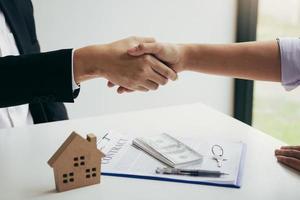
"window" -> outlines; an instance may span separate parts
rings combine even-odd
[[[86,169],[86,178],[90,178],[98,176],[97,175],[96,168],[91,168],[93,169]]]
[[[63,174],[63,183],[67,183],[74,182],[74,173],[72,172],[68,173]]]
[[[74,161],[73,167],[74,165],[74,167],[83,166],[85,165],[85,156],[82,156],[78,157],[74,157],[73,161]]]
[[[286,92],[283,88],[280,83],[260,82],[256,80],[254,84],[253,117],[253,126],[289,144],[300,144],[300,87],[290,92]],[[257,40],[274,40],[278,37],[300,37],[300,0],[259,0],[257,34]]]

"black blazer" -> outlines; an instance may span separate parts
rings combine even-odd
[[[29,103],[29,107],[35,124],[40,123],[68,119],[66,109],[62,102],[74,102],[74,98],[79,94],[77,90],[74,95],[72,88],[72,68],[71,70],[72,49],[68,49],[44,53],[40,53],[40,49],[36,34],[35,25],[31,0],[0,0],[0,8],[15,37],[18,48],[21,56],[9,56],[0,58],[0,107],[7,107]]]

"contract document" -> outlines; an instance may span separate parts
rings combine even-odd
[[[237,188],[241,187],[241,180],[246,150],[246,146],[244,143],[237,141],[213,141],[198,137],[192,138],[175,138],[197,153],[194,155],[201,155],[201,162],[196,162],[182,168],[190,169],[209,170],[220,171],[227,174],[219,177],[195,177],[191,176],[175,175],[157,174],[155,170],[159,167],[169,167],[169,166],[141,150],[133,145],[133,141],[140,137],[132,135],[124,134],[111,131],[102,136],[98,136],[98,148],[106,155],[102,160],[101,170],[103,175],[123,177],[175,182],[212,185]],[[223,150],[223,156],[224,160],[220,167],[212,155],[212,147],[215,145],[221,146]],[[153,134],[153,138],[158,136]],[[166,133],[170,135],[173,137],[171,133]]]

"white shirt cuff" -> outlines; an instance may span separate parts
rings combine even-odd
[[[75,48],[74,50],[73,48],[72,53],[72,59],[71,57],[72,60],[71,61],[72,65],[71,63],[72,67],[71,65],[72,69],[72,86],[73,92],[77,89],[81,88],[80,87],[75,81],[74,76],[74,69],[73,60]]]

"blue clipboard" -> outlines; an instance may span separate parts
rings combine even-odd
[[[238,175],[237,180],[235,184],[231,184],[214,182],[198,181],[180,179],[170,178],[157,176],[149,175],[130,174],[124,173],[116,173],[102,172],[101,174],[105,176],[123,177],[128,178],[143,179],[160,181],[173,182],[183,183],[194,184],[199,184],[206,185],[223,187],[234,188],[240,188],[241,186],[244,168],[247,148],[245,144],[243,142],[242,148],[241,159],[240,159]]]

